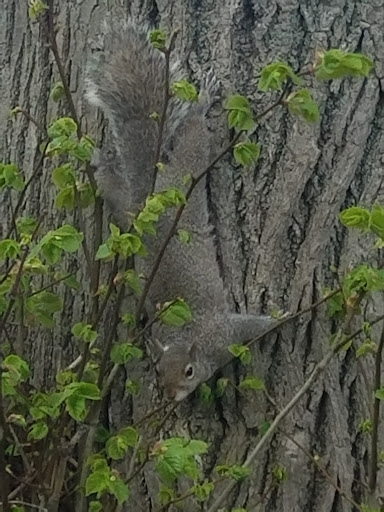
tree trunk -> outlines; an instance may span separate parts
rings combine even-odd
[[[337,286],[330,266],[342,269],[367,257],[368,240],[345,231],[338,219],[339,210],[357,203],[368,205],[381,198],[384,154],[384,106],[382,93],[384,12],[382,0],[336,0],[332,2],[283,0],[236,0],[179,2],[175,0],[100,2],[96,0],[57,2],[58,44],[85,131],[102,141],[101,125],[83,101],[83,72],[89,50],[107,10],[113,11],[124,4],[125,11],[168,29],[182,29],[177,42],[187,75],[196,81],[200,70],[213,67],[227,94],[235,91],[250,98],[257,114],[276,99],[257,90],[257,77],[264,66],[275,60],[287,61],[296,70],[314,62],[316,51],[333,48],[362,52],[373,58],[377,65],[370,78],[310,84],[321,111],[321,121],[313,126],[293,117],[283,108],[276,109],[257,128],[256,135],[262,145],[262,156],[256,167],[243,171],[228,159],[218,165],[209,180],[211,214],[217,229],[219,262],[235,305],[240,312],[263,312],[275,308],[295,312],[318,300],[326,287]],[[364,499],[370,438],[359,431],[360,422],[369,416],[372,394],[363,377],[374,375],[371,357],[359,363],[350,350],[336,356],[313,387],[292,412],[252,466],[252,476],[237,486],[223,505],[224,510],[242,506],[250,511],[312,512],[348,512],[354,509],[316,468],[295,442],[314,455],[343,492],[360,504]],[[17,163],[27,178],[31,176],[40,156],[37,148],[44,135],[22,115],[11,121],[9,111],[19,104],[42,125],[46,126],[57,116],[69,112],[63,99],[57,108],[49,99],[50,90],[59,77],[40,25],[29,22],[27,5],[19,0],[0,0],[1,54],[2,71],[0,125],[2,160]],[[229,388],[221,400],[205,406],[194,396],[183,403],[164,425],[164,435],[188,435],[210,442],[210,452],[204,459],[204,471],[208,478],[217,463],[242,463],[260,438],[259,427],[277,412],[263,394]],[[328,348],[332,325],[324,306],[303,317],[302,321],[270,336],[253,348],[253,363],[246,369],[235,364],[224,373],[236,383],[245,372],[262,378],[279,411],[299,389]],[[71,325],[80,320],[85,307],[79,295],[63,290],[65,308],[58,329],[33,331],[24,341],[24,349],[30,359],[36,386],[52,381],[56,372],[79,354],[70,334]],[[146,361],[137,367],[127,366],[112,391],[109,412],[112,429],[131,423],[153,408],[158,395],[152,366]],[[46,209],[44,223],[51,228],[62,223],[52,206],[55,195],[48,167],[29,188],[25,213],[37,216]],[[126,510],[158,510],[155,497],[159,486],[150,466],[132,484],[132,495]],[[278,465],[287,468],[288,479],[260,502],[271,481],[272,470]],[[125,378],[140,378],[142,390],[134,399],[124,393]],[[225,116],[217,112],[211,123],[223,141],[228,137]],[[4,234],[10,221],[9,196],[0,206],[0,224]],[[382,312],[383,300],[381,296],[370,306],[368,318]],[[82,280],[83,261],[71,267]],[[194,511],[197,505],[185,501],[181,510]],[[384,495],[384,477],[380,473],[378,495]],[[212,502],[228,482],[218,484]],[[379,326],[373,333],[380,336]]]

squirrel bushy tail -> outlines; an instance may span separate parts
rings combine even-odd
[[[158,135],[158,123],[149,116],[154,113],[161,113],[164,100],[165,86],[165,56],[150,44],[147,32],[132,21],[126,22],[111,20],[104,27],[102,48],[94,52],[86,74],[86,97],[89,103],[100,108],[108,120],[113,135],[109,150],[97,155],[100,160],[96,162],[97,172],[96,177],[104,196],[120,224],[127,226],[127,212],[135,213],[146,198],[152,184]],[[168,109],[163,145],[165,148],[178,126],[182,123],[189,111],[189,104],[172,97]],[[176,64],[170,69],[170,82],[180,79],[180,66]],[[117,167],[117,159],[123,164]]]

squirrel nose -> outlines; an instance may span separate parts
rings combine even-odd
[[[176,396],[176,390],[173,388],[166,388],[166,395],[169,400],[174,400]]]

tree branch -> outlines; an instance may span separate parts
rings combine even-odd
[[[266,443],[270,440],[282,421],[291,411],[310,388],[338,351],[344,347],[347,343],[355,338],[363,332],[363,328],[358,330],[348,337],[344,337],[343,332],[349,329],[354,314],[350,314],[347,321],[344,331],[340,331],[332,348],[315,367],[312,373],[299,390],[290,401],[275,418],[271,425],[247,458],[243,466],[247,467],[251,465]],[[236,485],[236,482],[230,482],[226,488],[221,493],[216,500],[208,510],[208,512],[216,512],[224,501],[227,496]],[[371,322],[371,326],[383,320],[384,320],[383,314]]]
[[[369,491],[372,495],[375,491],[377,483],[378,461],[378,443],[379,437],[378,432],[380,421],[380,408],[381,400],[375,397],[374,396],[372,421],[371,444],[371,451],[368,472],[368,485]],[[375,364],[374,387],[373,392],[381,388],[381,376],[382,360],[384,345],[384,327],[383,327],[378,348],[375,357]]]
[[[278,428],[283,434],[286,437],[296,446],[300,449],[315,466],[318,470],[326,479],[330,484],[338,493],[339,495],[354,507],[361,512],[363,512],[362,507],[344,492],[339,485],[335,482],[316,457],[311,454],[306,448],[296,441],[293,437],[280,427]]]

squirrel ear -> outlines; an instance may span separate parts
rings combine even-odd
[[[152,337],[150,341],[154,351],[155,355],[159,360],[160,358],[166,350],[166,347],[163,346],[158,339]]]
[[[196,360],[197,348],[197,342],[194,342],[191,346],[188,353],[190,357],[193,362]]]

